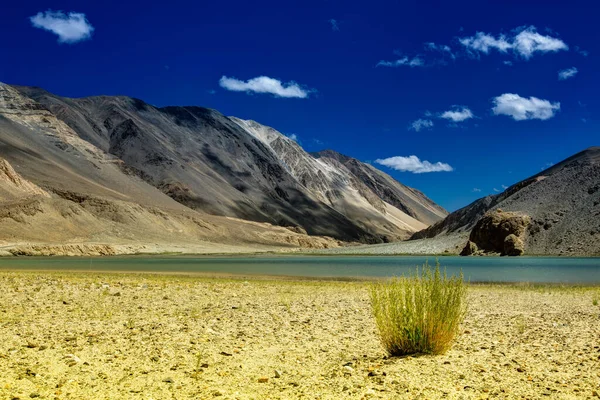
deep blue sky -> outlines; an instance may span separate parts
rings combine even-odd
[[[123,1],[84,2],[46,0],[3,5],[0,50],[0,82],[39,86],[59,95],[77,97],[102,94],[135,96],[155,105],[198,105],[217,109],[223,113],[257,121],[296,137],[308,151],[330,148],[368,162],[391,157],[415,155],[424,161],[448,163],[454,170],[450,172],[411,173],[378,166],[402,182],[421,190],[450,211],[516,182],[587,147],[600,144],[597,119],[600,60],[597,20],[600,10],[595,2],[529,1],[426,2],[332,1],[271,2],[253,1],[148,1],[143,3]],[[528,58],[512,48],[503,53],[491,48],[487,54],[459,43],[459,38],[469,38],[482,31],[498,41],[503,33],[507,42],[515,45],[514,36],[532,25],[538,34],[569,47],[535,52]],[[94,28],[90,38],[76,43],[59,43],[54,33],[33,27],[29,17],[48,10],[83,13]],[[287,98],[226,90],[218,84],[223,75],[245,81],[263,75],[286,82],[294,81],[310,93],[307,98]],[[494,98],[508,92],[560,104],[551,118],[518,120],[506,115],[493,115]],[[456,123],[439,117],[455,105],[467,107],[475,117]],[[403,60],[423,59],[424,65],[377,66],[379,61]],[[415,119],[431,120],[434,126],[417,131],[408,128]],[[449,46],[454,59],[442,51],[425,50],[424,43]],[[575,67],[579,72],[571,79],[558,80],[558,71]],[[338,30],[330,23],[335,18]]]

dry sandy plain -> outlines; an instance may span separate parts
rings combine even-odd
[[[600,392],[600,307],[592,301],[600,296],[600,288],[531,287],[527,286],[471,286],[468,293],[469,309],[458,339],[446,355],[387,358],[379,342],[369,306],[368,282],[292,281],[263,278],[218,278],[176,275],[27,272],[0,271],[0,399],[289,399],[438,398],[461,399],[490,398],[596,398]]]

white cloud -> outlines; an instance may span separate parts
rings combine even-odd
[[[448,172],[453,171],[453,168],[448,164],[440,162],[432,163],[428,161],[421,161],[415,154],[408,157],[397,156],[384,159],[379,159],[375,160],[375,163],[389,167],[395,170],[416,173],[443,172],[442,171]]]
[[[513,64],[513,62],[508,60],[504,61],[503,60],[503,64],[508,66],[512,66]]]
[[[297,135],[295,134],[294,134],[287,135],[288,138],[294,141],[298,142],[299,139]]]
[[[539,99],[535,97],[524,98],[517,94],[505,93],[493,99],[495,106],[491,109],[495,115],[507,115],[518,121],[524,120],[535,119],[546,120],[553,117],[556,112],[560,110],[560,102],[551,103],[547,100]]]
[[[338,21],[335,19],[330,19],[329,22],[331,26],[332,31],[338,31],[340,30]]]
[[[503,184],[501,186],[503,190],[509,189],[507,188],[509,187]]]
[[[426,119],[417,119],[410,124],[408,129],[411,130],[411,129],[416,131],[417,132],[421,131],[420,130],[433,127],[434,124],[433,121]]]
[[[411,58],[405,56],[399,59],[391,61],[387,61],[383,60],[379,61],[376,66],[379,67],[381,66],[386,67],[398,67],[402,66],[417,67],[424,66],[424,60],[420,56],[416,56],[411,59]]]
[[[504,53],[511,49],[512,45],[503,34],[496,38],[492,35],[481,32],[477,32],[475,36],[463,38],[459,38],[459,42],[469,50],[481,52],[488,54],[491,49],[495,49],[499,51]]]
[[[535,27],[531,26],[520,31],[514,38],[513,47],[516,52],[526,59],[530,58],[534,52],[540,52],[544,53],[549,52],[556,52],[562,50],[568,50],[568,46],[562,40],[548,36],[541,35],[537,32]]]
[[[493,191],[495,192],[499,192],[501,191],[496,188],[493,188]]]
[[[473,192],[477,193],[483,191],[479,188],[473,188],[472,191]]]
[[[89,22],[83,13],[70,12],[67,14],[61,11],[50,11],[40,12],[34,16],[30,17],[30,21],[34,27],[49,31],[57,35],[59,43],[74,43],[90,39],[94,28]]]
[[[451,59],[456,60],[456,56],[451,48],[447,45],[439,45],[432,42],[429,42],[424,44],[426,50],[438,52],[442,54],[444,56],[448,55]]]
[[[561,80],[565,80],[573,77],[578,73],[578,69],[574,67],[558,71],[558,79]]]
[[[451,120],[454,122],[461,122],[468,119],[473,118],[474,116],[470,109],[466,107],[459,108],[457,106],[454,110],[450,110],[445,112],[440,115],[440,118]]]
[[[487,54],[492,50],[496,50],[502,53],[506,53],[510,50],[515,54],[525,59],[529,59],[536,53],[540,53],[555,52],[569,49],[568,45],[560,39],[538,33],[535,26],[516,28],[509,36],[502,34],[496,36],[482,32],[477,32],[474,36],[461,38],[458,41],[470,52]]]
[[[294,98],[307,98],[311,91],[304,89],[294,82],[290,82],[284,84],[279,80],[265,76],[256,77],[245,82],[237,79],[224,76],[222,76],[219,82],[220,86],[231,91],[263,93],[268,93],[277,97]]]

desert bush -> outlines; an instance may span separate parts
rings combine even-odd
[[[371,287],[370,294],[372,310],[382,343],[390,355],[396,356],[419,353],[440,354],[448,350],[458,331],[466,310],[466,283],[464,283],[462,274],[448,278],[445,271],[441,273],[438,261],[434,270],[427,262],[422,268],[417,268],[412,275],[375,283]]]

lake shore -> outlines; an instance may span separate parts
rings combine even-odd
[[[263,277],[220,279],[191,275],[40,272],[0,272],[0,279],[0,398],[211,398],[244,399],[257,398],[436,398],[527,397],[592,398],[600,393],[600,307],[592,302],[600,296],[599,287],[508,285],[471,285],[468,292],[469,310],[458,339],[446,355],[387,358],[379,342],[370,309],[366,282],[304,281]]]

